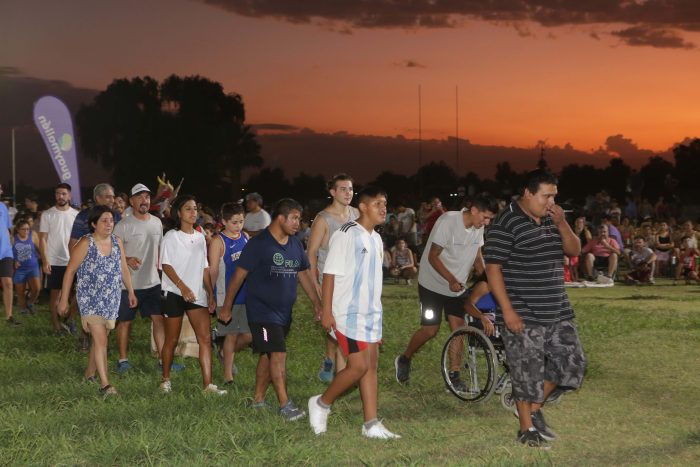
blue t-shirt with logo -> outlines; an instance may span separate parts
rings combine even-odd
[[[309,268],[308,258],[300,241],[295,236],[289,236],[287,244],[281,245],[270,233],[268,228],[258,235],[249,240],[242,252],[237,266],[248,271],[246,282],[248,287],[246,304],[247,318],[250,323],[263,324],[275,324],[286,326],[290,324],[292,308],[296,300],[297,284],[297,273]]]

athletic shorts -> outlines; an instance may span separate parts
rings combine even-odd
[[[563,390],[571,390],[578,389],[582,383],[586,366],[586,362],[573,319],[545,326],[526,323],[521,334],[515,334],[503,327],[502,336],[515,400],[537,403],[544,403],[544,380],[550,381]]]
[[[138,289],[134,291],[138,302],[137,308],[129,308],[128,290],[122,290],[120,304],[117,321],[131,321],[135,320],[137,309],[143,319],[155,315],[161,315],[161,286],[159,284],[150,288],[144,289]]]
[[[443,310],[446,320],[448,316],[454,316],[464,320],[465,310],[465,302],[468,296],[468,290],[456,297],[446,296],[432,291],[425,288],[419,284],[419,297],[421,312],[421,325],[426,326],[438,325],[441,323]]]
[[[19,269],[15,271],[13,279],[13,284],[23,284],[27,283],[30,279],[35,278],[40,278],[40,270],[38,266],[27,269]]]
[[[60,290],[62,287],[63,280],[66,270],[66,266],[57,266],[51,265],[51,274],[47,274],[47,288],[50,290]]]
[[[14,275],[14,258],[10,257],[0,259],[0,277],[7,277],[12,278]]]
[[[187,311],[195,309],[206,308],[198,304],[185,301],[183,297],[173,292],[167,292],[161,300],[161,314],[166,318],[178,318],[183,317],[186,312]]]
[[[252,347],[254,353],[267,354],[274,352],[286,353],[286,338],[290,329],[289,325],[285,326],[273,324],[249,323],[252,339]]]
[[[87,333],[90,333],[89,325],[96,326],[102,325],[106,327],[107,330],[111,330],[115,328],[116,320],[109,320],[101,316],[97,315],[85,315],[81,317],[81,322],[83,330]]]
[[[362,341],[355,340],[348,337],[344,335],[336,329],[334,332],[339,347],[343,353],[344,356],[347,357],[351,354],[356,353],[363,351],[368,348],[370,343]]]
[[[224,336],[228,335],[250,333],[250,328],[247,319],[246,308],[246,304],[234,304],[232,309],[231,320],[226,326],[220,322],[217,322],[216,331],[219,336]],[[217,308],[217,317],[220,310],[220,308]]]

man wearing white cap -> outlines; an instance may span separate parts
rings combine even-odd
[[[116,369],[117,373],[124,373],[133,367],[128,360],[128,344],[131,325],[138,309],[142,318],[150,318],[153,325],[153,334],[159,356],[162,348],[164,337],[163,318],[160,312],[161,284],[157,269],[158,255],[163,236],[161,219],[149,213],[151,201],[151,190],[139,182],[131,188],[129,200],[132,214],[124,218],[114,227],[114,234],[122,239],[127,263],[134,290],[138,300],[138,307],[133,309],[129,308],[129,302],[126,296],[126,290],[122,290],[122,295],[116,329],[116,337],[119,353],[119,358]],[[178,371],[184,367],[173,363],[173,370]]]

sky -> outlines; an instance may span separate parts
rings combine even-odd
[[[488,3],[447,0],[388,1],[326,0],[236,0],[64,1],[4,0],[0,6],[0,74],[27,79],[57,81],[79,89],[102,90],[115,78],[149,75],[160,80],[172,74],[204,76],[222,83],[226,91],[243,95],[249,123],[285,125],[290,131],[305,128],[317,133],[416,139],[419,133],[419,86],[421,133],[423,139],[446,140],[456,134],[475,145],[533,149],[541,141],[553,148],[569,148],[592,153],[601,149],[616,156],[607,141],[615,136],[641,151],[663,152],[687,138],[698,136],[700,88],[700,2],[685,0],[537,0],[494,0]]]

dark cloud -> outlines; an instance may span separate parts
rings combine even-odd
[[[653,151],[646,149],[642,149],[629,138],[625,138],[621,133],[617,135],[610,136],[606,139],[605,146],[606,151],[612,156],[621,157],[626,160],[642,160],[646,161],[649,157],[652,157],[657,154]]]
[[[685,41],[683,37],[677,32],[673,30],[655,28],[644,26],[635,26],[621,30],[613,31],[612,35],[619,38],[628,45],[633,46],[650,46],[658,48],[695,49],[695,44]]]
[[[395,62],[394,65],[395,66],[402,68],[426,68],[426,66],[414,60],[408,59],[407,60],[403,60],[399,62]]]
[[[627,30],[617,31],[616,35],[628,44],[658,47],[690,48],[677,31],[700,31],[700,2],[693,0],[496,0],[489,1],[465,0],[312,0],[300,1],[278,0],[198,0],[208,4],[246,17],[267,17],[294,23],[307,23],[324,25],[337,24],[339,29],[347,31],[356,28],[446,28],[459,27],[469,20],[478,20],[515,26],[520,35],[531,35],[525,23],[532,22],[546,27],[592,25],[602,24],[606,25],[623,24],[630,29],[641,27],[647,31],[646,35],[636,39],[620,36]]]

